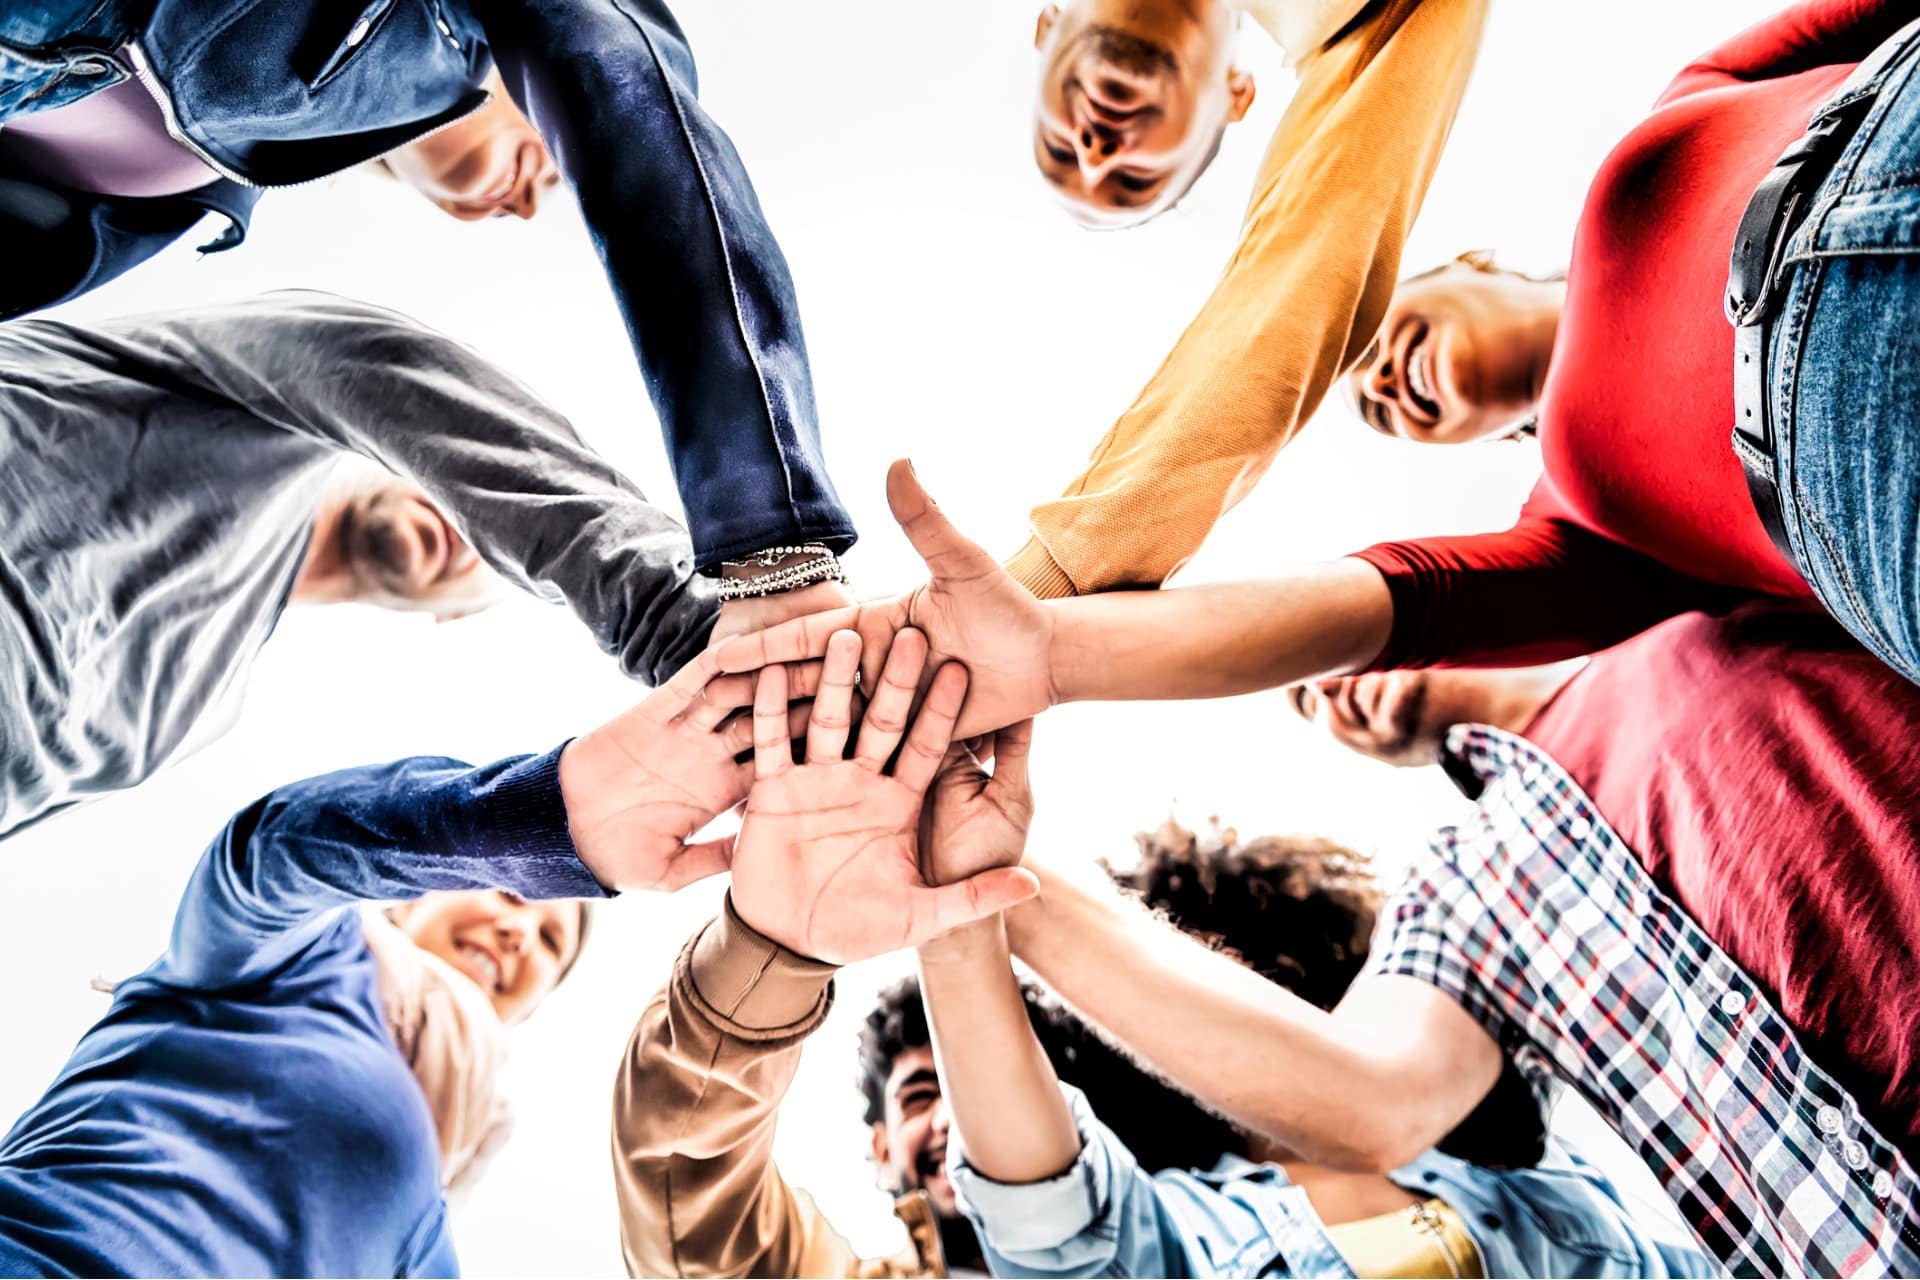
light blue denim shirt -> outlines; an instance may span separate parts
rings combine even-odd
[[[1129,1151],[1092,1113],[1079,1091],[1063,1085],[1083,1141],[1082,1151],[1072,1168],[1047,1181],[1016,1185],[993,1182],[969,1166],[958,1130],[949,1141],[949,1172],[961,1209],[974,1224],[994,1275],[1053,1276],[1296,1276],[1354,1277],[1301,1189],[1278,1167],[1227,1155],[1211,1171],[1145,1173]],[[1714,1261],[1690,1243],[1631,1219],[1610,1181],[1556,1139],[1550,1139],[1547,1158],[1535,1169],[1507,1172],[1489,1171],[1432,1151],[1390,1175],[1411,1191],[1443,1199],[1457,1211],[1478,1246],[1489,1277],[1703,1277],[1723,1274]]]

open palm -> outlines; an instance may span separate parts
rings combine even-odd
[[[735,759],[751,747],[751,722],[729,714],[751,703],[755,677],[723,673],[723,650],[708,649],[633,709],[570,743],[561,756],[559,774],[569,829],[579,856],[604,887],[617,890],[672,889],[727,869],[731,838],[689,845],[691,836],[745,797],[752,781],[752,767]]]
[[[919,860],[918,833],[926,791],[944,759],[967,688],[967,673],[955,664],[938,670],[909,732],[909,712],[928,658],[926,637],[909,627],[894,638],[850,759],[843,758],[850,729],[853,684],[861,652],[860,636],[845,630],[831,637],[807,734],[805,763],[793,763],[785,667],[762,670],[753,707],[754,780],[732,860],[734,908],[743,921],[791,951],[840,965],[917,944],[968,922],[991,915],[1031,896],[1037,887],[1030,873],[1002,867],[938,888],[925,882]],[[890,774],[886,764],[898,747],[901,756]]]

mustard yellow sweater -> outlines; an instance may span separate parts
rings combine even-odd
[[[1089,464],[1060,498],[1032,509],[1032,539],[1008,563],[1014,575],[1042,598],[1162,584],[1191,558],[1218,519],[1248,492],[1367,345],[1383,319],[1399,274],[1401,251],[1458,110],[1485,24],[1488,0],[1382,0],[1333,41],[1298,58],[1299,85],[1265,156],[1237,248],[1214,292],[1140,395],[1095,449]]]

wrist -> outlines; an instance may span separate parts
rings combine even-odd
[[[626,887],[618,883],[617,869],[598,846],[593,797],[605,794],[617,775],[617,764],[609,759],[608,745],[604,740],[604,728],[575,738],[564,746],[559,757],[556,773],[568,830],[578,858],[604,889],[618,891]]]
[[[772,547],[738,560],[723,561],[720,570],[720,598],[723,603],[795,592],[825,583],[843,583],[847,578],[837,556],[822,543],[803,543],[798,545]]]
[[[1069,607],[1073,597],[1063,600],[1044,600],[1040,602],[1048,618],[1045,682],[1048,707],[1081,700],[1086,696],[1076,672],[1077,656],[1084,643],[1078,611]]]
[[[989,961],[1004,965],[1010,953],[1008,935],[1001,916],[993,916],[961,926],[920,945],[916,953],[923,969],[942,970],[973,965]]]

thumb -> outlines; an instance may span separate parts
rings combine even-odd
[[[724,837],[682,847],[669,864],[657,887],[662,891],[672,892],[696,881],[728,870],[736,837],[730,834]]]
[[[1015,867],[1002,867],[982,871],[962,881],[940,887],[916,889],[913,893],[913,915],[907,945],[916,946],[959,927],[1000,913],[1032,898],[1039,893],[1039,883],[1031,871]]]
[[[986,550],[960,533],[922,487],[910,462],[902,458],[891,465],[887,479],[887,497],[893,515],[934,578],[956,580],[973,579],[999,572],[1000,566]]]

